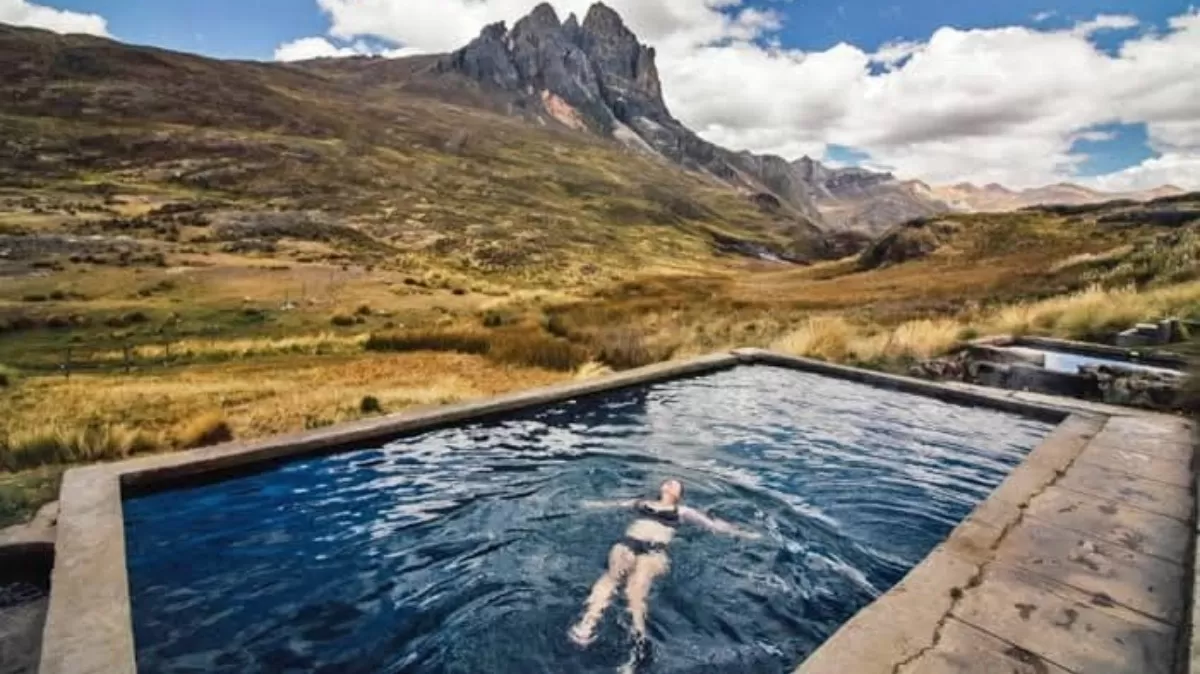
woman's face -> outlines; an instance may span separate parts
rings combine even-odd
[[[682,500],[683,492],[683,485],[677,480],[668,480],[663,482],[660,488],[660,494],[661,498],[664,502],[675,503]]]

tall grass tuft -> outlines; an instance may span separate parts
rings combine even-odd
[[[80,423],[55,420],[34,427],[9,430],[0,439],[0,468],[9,471],[17,471],[49,465],[122,459],[132,455],[154,451],[162,446],[161,438],[157,435],[122,425],[90,420]]]
[[[219,411],[206,412],[180,423],[171,433],[172,444],[176,447],[183,449],[193,449],[230,442],[235,438],[231,427]]]
[[[597,352],[597,359],[602,363],[616,370],[632,369],[669,360],[677,348],[675,344],[652,344],[636,329],[627,326],[606,330],[592,338]]]
[[[858,329],[842,316],[815,316],[809,318],[796,330],[780,338],[772,345],[774,349],[796,355],[834,361],[844,361],[850,353],[851,342],[857,337]]]

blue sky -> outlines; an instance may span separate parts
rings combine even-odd
[[[1165,21],[1188,7],[1188,3],[1175,0],[965,0],[954,2],[943,0],[852,0],[830,1],[754,0],[746,4],[774,10],[785,16],[784,29],[777,34],[785,47],[812,50],[823,50],[844,41],[870,51],[888,42],[925,40],[939,27],[980,28],[1022,25],[1051,28],[1064,26],[1102,14],[1132,14],[1143,20],[1143,27],[1165,27]],[[278,44],[301,37],[324,34],[330,25],[314,0],[51,0],[39,3],[66,10],[99,14],[108,20],[110,33],[123,41],[152,45],[220,57],[269,60]],[[1110,48],[1119,34],[1101,36]]]
[[[323,11],[317,0],[12,0],[19,5],[37,5],[104,17],[108,32],[119,40],[224,58],[271,60],[280,46],[302,38],[319,39],[332,49],[365,39],[368,45],[400,44],[398,36],[447,32],[472,20],[471,0],[321,0],[328,7],[341,6],[343,15]],[[868,56],[885,45],[928,42],[941,29],[984,31],[1015,26],[1063,34],[1101,15],[1126,17],[1132,25],[1092,31],[1079,38],[1113,58],[1127,41],[1171,34],[1170,20],[1195,11],[1185,0],[745,0],[720,10],[731,16],[750,8],[773,12],[780,18],[778,26],[757,31],[754,41],[766,54],[773,45],[809,53],[833,53],[835,45],[847,43]],[[906,172],[905,149],[891,140],[875,148],[857,139],[872,137],[867,130],[838,134],[838,129],[798,128],[805,142],[786,136],[786,129],[726,129],[710,124],[730,118],[728,109],[706,114],[711,103],[689,93],[686,72],[672,72],[669,64],[662,70],[668,101],[679,116],[711,139],[741,149],[777,152],[791,158],[804,152],[841,164],[862,164],[896,169],[902,174],[970,172],[974,164],[969,156],[943,168],[922,156]],[[1175,109],[1163,112],[1165,122],[1123,115],[1081,115],[1095,121],[1057,130],[1056,152],[1029,149],[1029,154],[1056,154],[1035,171],[1004,167],[1001,151],[977,178],[1020,182],[1026,174],[1031,182],[1060,176],[1085,178],[1121,172],[1162,156],[1155,138],[1169,132],[1175,139],[1190,134],[1168,124],[1181,113]],[[694,29],[716,13],[702,0],[608,0],[631,13],[642,7],[665,7],[657,16],[675,15],[682,31]],[[839,84],[805,79],[796,82],[776,81],[768,85],[780,87],[835,87]],[[1200,182],[1200,154],[1189,151],[1170,160],[1189,164]],[[493,9],[487,20],[494,20],[501,7],[517,7],[533,0],[486,0]],[[966,75],[951,73],[968,90],[981,75],[978,69]],[[887,76],[890,68],[874,61],[867,69],[876,80]],[[743,74],[731,73],[724,82],[725,91],[743,84]],[[1019,104],[1030,93],[1015,90],[1009,105]],[[967,50],[944,58],[964,61],[975,52]],[[1004,83],[1023,75],[996,73],[997,82]],[[582,6],[582,0],[554,0],[560,6]],[[947,119],[963,118],[962,110],[950,110]],[[425,14],[444,12],[448,16],[430,20]],[[1200,92],[1181,91],[1178,95],[1200,97]],[[455,31],[456,41],[469,33]],[[1110,104],[1097,98],[1098,108]],[[1018,130],[1012,140],[1023,140]],[[913,125],[901,119],[897,126]]]

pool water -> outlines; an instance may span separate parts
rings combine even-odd
[[[347,453],[297,461],[254,475],[132,498],[124,503],[129,574],[139,670],[142,674],[195,672],[454,673],[612,672],[629,658],[628,616],[619,593],[589,650],[580,650],[565,637],[614,544],[630,521],[631,512],[580,508],[580,500],[649,497],[665,477],[682,479],[688,504],[764,535],[759,541],[735,540],[684,525],[669,549],[671,568],[650,593],[650,653],[640,672],[788,672],[857,611],[890,588],[958,523],[1051,428],[1023,418],[784,369],[744,368],[566,403],[502,420],[441,430]]]
[[[1140,371],[1181,375],[1178,370],[1148,365],[1131,361],[1083,355],[1072,353],[1046,350],[1041,352],[1045,355],[1044,367],[1049,370],[1072,374],[1078,374],[1084,366],[1108,366]]]

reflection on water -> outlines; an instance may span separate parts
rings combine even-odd
[[[625,618],[619,598],[587,652],[570,645],[565,634],[628,520],[628,512],[580,510],[578,501],[649,495],[663,477],[683,479],[689,504],[765,534],[759,542],[738,541],[683,527],[671,548],[672,570],[654,586],[650,619],[651,656],[641,672],[787,672],[856,611],[893,585],[967,513],[1046,432],[1049,426],[996,412],[962,407],[789,370],[749,367],[558,406],[499,422],[443,430],[377,447],[293,463],[261,474],[133,499],[125,504],[129,566],[139,667],[142,674],[196,672],[458,673],[612,672],[628,655]]]
[[[1044,367],[1049,370],[1072,374],[1078,374],[1084,366],[1108,366],[1141,371],[1172,374],[1177,375],[1182,374],[1177,370],[1153,366],[1124,360],[1082,355],[1072,353],[1051,351],[1039,351],[1045,355]]]

